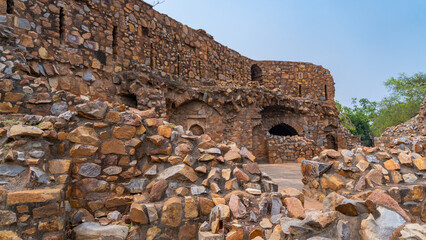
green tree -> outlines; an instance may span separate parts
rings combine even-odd
[[[372,120],[376,115],[376,111],[377,103],[364,98],[358,100],[357,98],[353,98],[351,107],[342,107],[338,102],[336,105],[340,112],[340,118],[342,121],[343,126],[350,130],[353,135],[360,136],[362,141],[364,145],[370,146],[372,143],[372,137],[371,126]]]
[[[417,73],[412,76],[408,76],[404,74],[400,74],[399,78],[392,78],[386,81],[384,84],[390,92],[390,96],[383,99],[379,102],[376,116],[374,116],[371,128],[374,136],[380,136],[387,127],[394,126],[404,122],[417,115],[421,103],[426,93],[426,74],[422,73]]]

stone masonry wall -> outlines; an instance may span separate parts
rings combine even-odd
[[[89,94],[103,100],[107,99],[111,81],[105,73],[110,73],[131,70],[139,71],[141,67],[147,66],[158,71],[160,75],[179,79],[184,83],[194,86],[205,85],[232,86],[256,86],[260,83],[251,81],[251,65],[258,64],[261,68],[263,77],[259,81],[269,89],[279,88],[285,95],[321,100],[334,100],[334,82],[328,70],[309,63],[262,61],[258,62],[242,56],[237,52],[218,43],[203,30],[195,30],[153,10],[151,6],[141,1],[121,0],[109,1],[91,0],[82,2],[73,0],[25,1],[15,0],[12,14],[6,14],[6,0],[0,0],[0,24],[14,27],[12,31],[18,35],[20,44],[28,50],[33,58],[39,58],[49,62],[62,63],[73,69],[86,69],[97,76],[102,81],[93,85],[97,93],[80,84],[70,83],[59,84],[59,88],[83,95]],[[72,76],[63,76],[59,81],[66,81]],[[76,78],[84,77],[77,74]],[[324,93],[327,85],[327,94]]]
[[[166,123],[160,118],[152,118],[152,112],[129,109],[122,105],[109,105],[103,102],[86,102],[75,107],[75,111],[68,111],[59,116],[9,115],[0,119],[0,213],[0,237],[16,237],[13,239],[74,239],[69,231],[74,227],[84,222],[92,222],[96,219],[102,224],[133,224],[132,229],[122,226],[115,230],[126,230],[125,237],[130,230],[132,239],[143,239],[153,231],[164,234],[170,238],[179,235],[179,239],[186,239],[185,236],[195,236],[200,223],[207,220],[211,210],[215,205],[224,204],[227,200],[219,195],[247,189],[256,193],[277,191],[277,186],[261,175],[254,156],[244,148],[238,148],[234,143],[218,144],[205,135],[201,136],[186,135],[182,127]],[[84,234],[84,226],[74,229],[79,234]]]
[[[319,154],[323,148],[317,145],[311,140],[297,136],[289,137],[275,136],[271,135],[267,137],[268,159],[269,163],[284,163],[290,161],[300,161],[304,159],[310,159]]]
[[[254,82],[250,80],[252,61],[219,44],[202,31],[195,31],[155,11],[143,1],[88,1],[82,2],[49,0],[41,2],[25,1],[14,1],[13,11],[0,17],[2,39],[0,69],[0,112],[51,115],[58,115],[84,101],[97,99],[121,103],[142,110],[151,110],[152,116],[175,121],[187,130],[194,126],[211,135],[214,140],[226,138],[249,147],[256,152],[257,158],[266,160],[268,156],[265,137],[268,130],[276,124],[286,123],[297,129],[299,135],[310,139],[320,146],[327,145],[327,135],[332,135],[337,147],[344,148],[358,143],[341,127],[333,101],[334,95],[333,79],[327,69],[308,63],[262,61],[256,63],[261,73]],[[276,105],[281,109],[280,114],[272,118],[265,116],[264,111]],[[191,74],[191,64],[199,60],[205,68],[197,72],[201,75]],[[210,65],[229,69],[224,73],[214,71]],[[5,14],[7,2],[2,0],[1,14]],[[190,103],[200,109],[191,113]],[[206,54],[218,55],[218,59],[206,57]],[[211,75],[201,76],[204,72]]]

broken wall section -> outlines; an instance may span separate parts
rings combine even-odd
[[[252,87],[262,85],[271,90],[277,88],[285,95],[320,100],[333,100],[334,94],[333,80],[328,70],[310,63],[254,61],[218,43],[203,30],[195,30],[153,10],[151,6],[142,1],[75,1],[71,0],[61,1],[51,0],[42,2],[14,0],[13,12],[7,13],[7,0],[1,0],[0,17],[0,24],[12,27],[12,31],[18,36],[19,44],[30,53],[31,61],[45,60],[51,66],[43,66],[48,76],[53,77],[49,72],[62,72],[56,80],[60,89],[70,91],[76,94],[89,95],[105,101],[111,94],[111,79],[108,74],[124,71],[153,71],[159,76],[177,80],[192,86],[243,86]],[[81,72],[75,76],[59,67],[53,67],[52,71],[47,70],[59,62],[67,68]],[[252,67],[256,64],[260,65],[259,77],[252,79]],[[85,72],[90,72],[94,77],[84,77]],[[71,82],[75,79],[85,79],[85,81]]]

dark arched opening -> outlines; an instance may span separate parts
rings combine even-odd
[[[124,95],[120,95],[121,102],[128,106],[133,108],[137,108],[138,107],[138,103],[136,95],[132,94],[122,94]]]
[[[6,3],[7,3],[6,8],[6,13],[9,14],[13,14],[14,10],[14,0],[7,0]]]
[[[327,149],[331,149],[338,150],[338,146],[336,140],[336,139],[333,135],[329,134],[326,137],[326,147]]]
[[[197,124],[195,124],[191,126],[189,130],[196,136],[200,136],[204,134],[204,129],[200,126]]]
[[[262,70],[257,64],[253,64],[251,67],[251,80],[254,81],[262,81]]]
[[[269,130],[269,133],[273,135],[284,136],[293,136],[298,135],[297,131],[292,127],[286,124],[282,123],[282,124],[277,125],[273,127]]]

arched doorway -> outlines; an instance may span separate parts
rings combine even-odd
[[[282,123],[277,125],[276,125],[272,127],[269,131],[270,134],[280,136],[293,136],[298,135],[297,131],[292,127],[286,124]]]
[[[195,136],[200,136],[204,134],[204,129],[199,125],[197,124],[192,125],[189,129]]]
[[[257,64],[253,64],[251,67],[251,80],[254,81],[262,81],[262,74],[263,74],[262,70]]]
[[[338,150],[338,146],[336,140],[336,138],[331,134],[327,134],[326,137],[326,143],[325,147],[328,149],[331,149]]]

